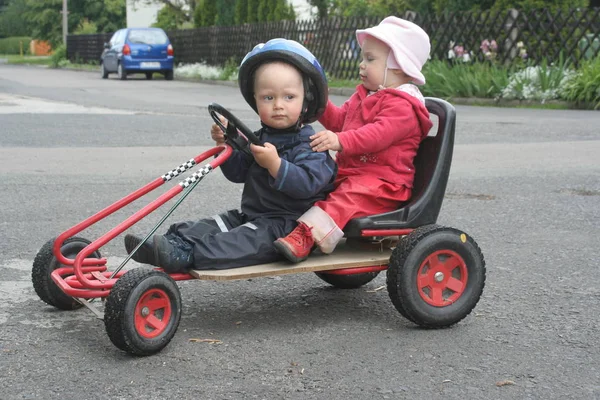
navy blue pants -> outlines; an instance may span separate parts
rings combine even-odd
[[[236,210],[231,210],[210,218],[193,221],[185,221],[171,225],[166,235],[177,235],[193,246],[194,264],[193,269],[203,270],[226,269],[266,263],[282,260],[282,256],[276,252],[273,243],[276,239],[287,236],[297,225],[296,218],[272,217],[259,218],[248,221],[246,215]]]

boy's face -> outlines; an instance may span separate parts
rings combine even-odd
[[[301,74],[297,69],[290,65],[282,62],[274,62],[260,66],[255,73],[254,92],[258,113],[260,118],[263,123],[273,128],[280,129],[287,128],[296,124],[301,114],[304,98],[304,88]]]
[[[398,78],[405,75],[399,70],[388,70],[387,76],[385,76],[385,71],[387,67],[387,60],[390,49],[386,44],[375,38],[367,36],[363,42],[362,49],[362,60],[359,69],[360,78],[367,90],[374,91],[378,90],[380,85],[384,85],[384,75],[386,79],[385,87],[396,87],[405,82]]]

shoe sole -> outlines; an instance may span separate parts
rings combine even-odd
[[[132,255],[132,259],[137,262],[145,264],[156,265],[156,259],[153,248],[147,242],[138,249],[136,253]],[[126,235],[124,242],[127,253],[130,254],[138,245],[141,241],[140,239],[134,236]]]
[[[307,259],[308,257],[309,256],[303,257],[298,257],[294,255],[292,251],[285,243],[278,240],[277,239],[274,243],[274,245],[275,249],[288,260],[293,263],[298,263]]]

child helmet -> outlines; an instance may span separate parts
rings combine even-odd
[[[312,53],[299,43],[295,41],[281,38],[277,38],[257,45],[245,56],[240,65],[239,72],[239,85],[242,95],[250,106],[257,112],[256,102],[254,96],[254,73],[261,64],[269,61],[280,60],[296,67],[302,73],[305,93],[303,111],[298,122],[307,123],[314,122],[324,113],[328,99],[328,88],[327,79],[321,65]]]

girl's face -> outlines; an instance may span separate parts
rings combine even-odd
[[[362,49],[362,60],[359,69],[360,78],[367,90],[374,91],[378,90],[381,84],[387,88],[392,87],[397,87],[406,82],[406,75],[400,70],[388,70],[386,75],[387,60],[390,50],[386,44],[379,40],[368,35],[363,42]]]
[[[287,63],[279,62],[272,62],[259,67],[255,73],[254,92],[258,113],[260,118],[263,123],[273,128],[282,129],[290,127],[296,124],[302,111],[304,96],[304,88],[301,74],[297,69]]]

